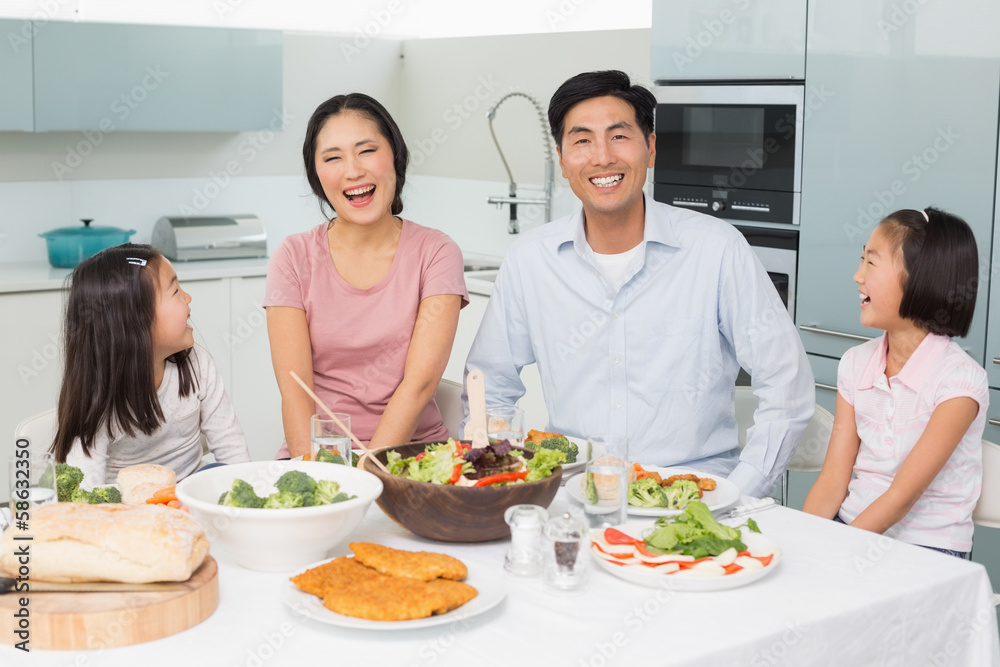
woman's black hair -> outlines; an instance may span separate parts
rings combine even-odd
[[[933,334],[962,337],[968,334],[972,322],[978,289],[979,259],[975,237],[970,227],[962,218],[932,207],[922,211],[904,209],[890,214],[880,224],[889,242],[893,244],[903,260],[903,295],[898,314]]]
[[[637,123],[647,142],[654,129],[655,96],[645,87],[632,84],[628,75],[619,70],[605,70],[578,74],[564,82],[557,90],[551,99],[548,110],[550,129],[556,144],[560,149],[564,130],[565,117],[571,108],[577,104],[592,98],[608,96],[616,97],[628,103],[634,110]]]
[[[80,263],[71,274],[64,323],[64,372],[58,403],[58,428],[51,450],[58,462],[64,463],[77,438],[88,457],[100,429],[105,429],[110,437],[124,434],[133,438],[139,433],[151,435],[159,428],[164,419],[154,382],[152,329],[156,313],[158,271],[162,255],[149,245],[125,243],[102,251]],[[190,394],[197,385],[190,348],[167,358],[178,366],[181,397]]]
[[[313,113],[308,123],[303,145],[303,156],[307,179],[313,192],[321,201],[321,209],[324,203],[334,210],[324,191],[316,170],[315,161],[318,136],[328,119],[347,111],[355,111],[375,123],[380,133],[388,142],[392,151],[396,182],[394,196],[391,206],[391,215],[399,215],[403,209],[401,194],[404,185],[409,156],[407,147],[398,126],[390,114],[377,100],[363,93],[351,93],[344,95],[337,95],[320,104]]]

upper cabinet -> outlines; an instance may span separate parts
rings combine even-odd
[[[0,104],[0,131],[31,131],[33,127],[32,82],[32,49],[30,40],[32,24],[30,21],[0,20],[0,34],[7,36],[5,48],[0,48],[0,88],[3,100]]]
[[[282,34],[278,31],[112,24],[50,22],[39,24],[33,38],[34,131],[99,130],[106,133],[114,131],[209,131],[232,132],[282,127]]]
[[[672,0],[653,3],[651,39],[651,77],[654,81],[719,79],[732,80],[767,79],[803,79],[805,75],[806,2],[801,0]]]

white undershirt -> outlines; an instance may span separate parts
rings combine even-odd
[[[622,253],[614,254],[605,254],[595,253],[595,259],[599,270],[604,277],[611,285],[616,293],[620,289],[625,282],[627,273],[633,259],[638,253],[642,245],[641,242],[631,249]]]

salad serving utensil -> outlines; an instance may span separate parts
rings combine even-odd
[[[363,456],[369,456],[372,451],[359,440],[353,433],[336,415],[294,371],[290,371],[290,375],[315,402],[330,418],[340,428],[347,433],[353,442],[364,452]],[[370,456],[377,466],[388,474],[388,471],[383,463],[373,456]]]
[[[465,427],[464,438],[472,440],[472,448],[482,448],[488,446],[488,428],[486,411],[485,382],[483,371],[476,369],[470,369],[466,379],[470,418]]]

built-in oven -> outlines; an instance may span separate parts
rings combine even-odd
[[[730,220],[798,225],[802,144],[801,122],[803,115],[804,91],[802,81],[785,83],[755,82],[658,85],[655,91],[657,102],[655,122],[656,158],[654,173],[657,200],[677,206],[690,208]]]
[[[794,322],[799,221],[804,90],[802,81],[762,82],[658,82],[656,89],[654,199],[671,205],[691,209],[728,221],[743,233],[761,261]]]

